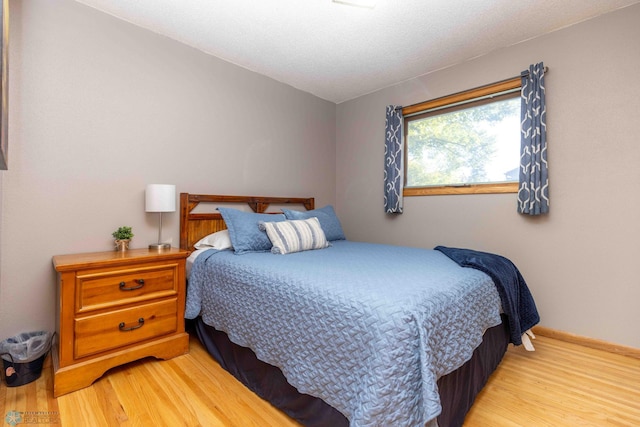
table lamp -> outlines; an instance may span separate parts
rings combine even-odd
[[[170,243],[162,243],[161,233],[162,231],[162,212],[175,212],[176,206],[175,185],[159,184],[150,184],[146,186],[145,195],[145,208],[146,212],[159,212],[159,219],[158,242],[149,245],[149,249],[158,251],[170,248]]]

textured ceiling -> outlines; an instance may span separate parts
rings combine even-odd
[[[453,65],[487,53],[576,23],[640,1],[640,0],[379,0],[374,8],[354,7],[325,0],[76,0],[82,3],[144,28],[182,42],[207,53],[333,102],[340,103],[411,78]]]

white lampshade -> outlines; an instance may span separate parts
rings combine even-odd
[[[146,212],[174,212],[176,209],[176,192],[175,185],[159,184],[150,184],[146,186],[145,197],[145,208]]]

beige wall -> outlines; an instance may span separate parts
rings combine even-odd
[[[111,232],[121,225],[132,225],[135,236],[131,246],[144,247],[157,239],[157,215],[144,213],[144,187],[150,183],[176,184],[178,190],[198,193],[315,196],[318,206],[335,202],[335,105],[275,81],[204,54],[196,50],[68,0],[11,1],[10,116],[10,170],[1,173],[0,339],[22,331],[54,328],[55,276],[50,258],[55,254],[112,249]],[[178,244],[178,212],[165,215],[163,236]]]
[[[637,267],[640,256],[640,200],[636,195],[640,181],[640,143],[637,133],[640,110],[640,4],[630,7],[473,60],[339,105],[337,115],[337,210],[350,239],[432,248],[436,245],[460,246],[496,252],[511,258],[522,271],[537,301],[543,325],[573,333],[640,348],[640,334],[636,328],[640,323],[640,278]],[[530,218],[516,214],[516,195],[478,195],[421,197],[405,198],[405,213],[395,217],[384,215],[382,205],[384,110],[387,104],[408,105],[519,75],[520,71],[541,60],[550,68],[547,77],[547,111],[549,148],[551,213],[546,217]]]

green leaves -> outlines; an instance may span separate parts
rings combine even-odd
[[[407,125],[407,187],[468,184],[501,181],[507,181],[506,172],[517,166],[519,141],[519,98],[486,103],[475,106],[431,113],[409,121]],[[509,160],[513,156],[513,167]],[[505,150],[505,137],[508,145]],[[516,151],[511,149],[512,144]]]
[[[125,240],[130,239],[134,236],[132,232],[132,227],[123,226],[121,227],[120,227],[115,231],[112,234],[113,237],[119,240]]]

